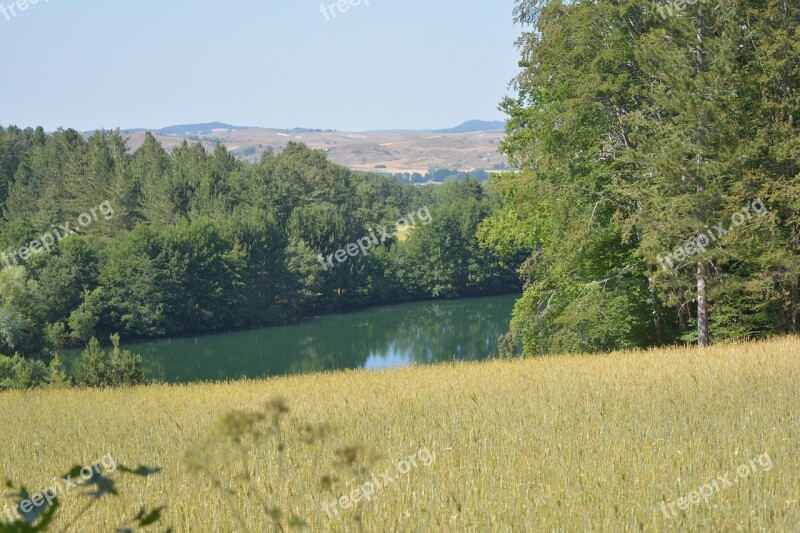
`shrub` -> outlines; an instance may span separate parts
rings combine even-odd
[[[113,351],[109,354],[101,348],[98,340],[92,337],[76,365],[75,380],[77,385],[87,387],[97,387],[131,385],[139,384],[145,382],[142,357],[120,349],[120,338],[117,333],[111,336]]]
[[[75,380],[77,385],[88,387],[98,387],[106,385],[105,380],[107,375],[106,364],[106,354],[101,348],[99,342],[96,338],[92,337],[89,342],[86,349],[82,353],[75,367]]]
[[[43,362],[36,360],[29,360],[17,355],[10,357],[0,355],[0,390],[17,389],[25,389],[39,386],[49,381],[51,371]]]
[[[120,351],[120,338],[118,334],[111,335],[111,340],[114,347],[110,357],[109,371],[111,375],[111,384],[115,386],[124,385],[133,385],[143,383],[145,380],[142,357],[134,354],[127,350]]]

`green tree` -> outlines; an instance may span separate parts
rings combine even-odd
[[[128,351],[120,349],[120,338],[117,333],[110,337],[114,348],[110,354],[101,348],[100,343],[96,338],[92,338],[76,364],[75,373],[75,378],[77,385],[85,387],[100,387],[142,384],[145,380],[141,356],[135,355]]]
[[[108,365],[107,357],[105,353],[102,349],[98,340],[93,337],[90,340],[86,348],[82,353],[75,366],[75,377],[77,385],[88,387],[99,387],[107,385]]]
[[[616,191],[634,178],[632,164],[619,157],[630,145],[631,116],[642,104],[637,85],[643,75],[635,55],[638,39],[652,24],[647,2],[582,1],[569,3],[522,0],[515,11],[518,23],[533,26],[519,39],[522,72],[514,81],[519,96],[506,98],[500,105],[509,116],[508,134],[501,148],[520,172],[505,174],[495,179],[495,187],[507,203],[481,229],[482,240],[504,257],[521,250],[530,254],[521,271],[526,292],[515,308],[510,334],[503,342],[507,352],[523,351],[528,354],[605,349],[639,346],[670,339],[670,324],[659,320],[663,305],[648,289],[648,268],[637,254],[638,235],[626,232],[625,222],[637,206]]]
[[[636,124],[627,153],[636,166],[635,180],[625,189],[638,207],[631,219],[641,237],[642,256],[657,269],[661,258],[688,241],[711,242],[705,230],[722,221],[730,220],[730,210],[722,199],[732,194],[732,185],[739,176],[738,145],[741,133],[737,124],[748,121],[736,98],[737,89],[736,76],[729,76],[738,67],[737,50],[740,44],[735,6],[722,4],[716,9],[709,9],[702,3],[687,7],[684,16],[669,17],[641,39],[637,49],[637,57],[645,75],[639,86],[639,92],[648,105],[636,113]],[[723,248],[716,248],[693,258],[665,260],[677,268],[663,269],[654,276],[654,282],[672,305],[679,309],[688,309],[687,304],[694,303],[696,311],[690,319],[697,322],[696,332],[683,338],[696,340],[700,347],[709,345],[709,283],[713,284],[713,261]]]
[[[171,225],[180,219],[185,211],[184,185],[180,183],[174,183],[171,172],[171,161],[169,156],[151,133],[147,132],[143,145],[134,153],[133,172],[139,179],[139,188],[140,192],[138,210],[141,218],[158,227]]]

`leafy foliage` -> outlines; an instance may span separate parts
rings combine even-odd
[[[150,134],[132,155],[119,132],[98,132],[87,140],[73,130],[51,133],[13,128],[0,131],[0,156],[5,204],[0,225],[0,251],[12,253],[51,229],[108,200],[115,213],[57,242],[48,253],[37,253],[0,271],[0,351],[48,362],[60,347],[91,343],[78,382],[95,386],[119,381],[101,368],[112,364],[89,340],[119,333],[124,339],[166,336],[291,322],[307,316],[373,304],[436,297],[451,297],[518,290],[513,261],[500,261],[494,251],[478,247],[477,227],[500,203],[487,187],[471,180],[420,189],[391,177],[357,173],[328,162],[324,153],[292,142],[280,155],[267,154],[256,165],[235,160],[222,145],[209,154],[200,144],[182,143],[169,154]],[[319,260],[384,227],[390,237],[367,253],[325,269]],[[426,207],[433,223],[397,231],[396,220]]]
[[[709,328],[712,341],[798,332],[800,303],[798,259],[798,101],[796,87],[800,66],[798,53],[800,9],[784,0],[756,4],[734,0],[687,5],[682,15],[663,19],[650,0],[580,0],[576,1],[518,0],[517,21],[530,27],[519,40],[522,71],[514,81],[518,96],[506,98],[501,105],[510,118],[502,149],[521,172],[494,177],[494,186],[507,203],[482,224],[479,234],[483,243],[503,256],[521,252],[528,257],[520,271],[526,288],[504,343],[506,352],[536,354],[564,351],[591,351],[695,341],[702,344]],[[771,212],[673,270],[662,269],[658,259],[707,228],[722,223],[729,227],[732,214],[760,198]]]

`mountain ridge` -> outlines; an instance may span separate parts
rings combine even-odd
[[[470,120],[452,128],[433,130],[432,133],[442,134],[455,133],[469,133],[485,131],[494,131],[505,130],[506,125],[506,121],[494,121]]]
[[[179,136],[207,135],[213,133],[239,131],[251,129],[258,129],[297,133],[324,132],[335,132],[340,130],[296,127],[292,128],[283,128],[252,126],[239,126],[217,121],[212,122],[172,125],[159,128],[129,128],[119,129],[122,134],[128,135],[140,132],[149,132],[160,135]],[[437,129],[391,129],[369,130],[368,133],[383,133],[398,132],[443,134],[458,133],[470,133],[486,131],[499,131],[505,129],[505,121],[469,120],[459,125],[451,128]],[[91,134],[98,130],[91,130],[83,133]]]

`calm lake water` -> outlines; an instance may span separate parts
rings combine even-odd
[[[503,296],[404,304],[313,318],[296,325],[267,327],[254,330],[123,344],[123,348],[143,356],[148,377],[171,383],[262,377],[343,369],[377,369],[414,364],[424,364],[457,360],[481,360],[496,354],[498,337],[507,331],[514,303],[519,295]],[[63,356],[68,366],[80,351],[70,351]]]

